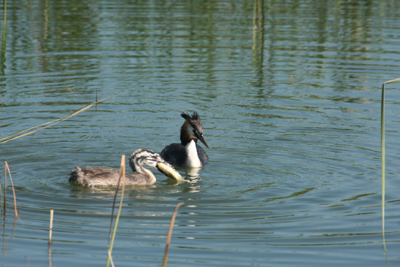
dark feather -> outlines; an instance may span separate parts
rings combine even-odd
[[[185,164],[187,159],[187,154],[185,148],[182,144],[178,143],[174,143],[165,147],[160,154],[163,159],[169,163],[173,165],[181,167],[186,165]],[[206,153],[202,147],[196,144],[197,152],[200,160],[203,166],[207,164],[209,160],[209,159]]]

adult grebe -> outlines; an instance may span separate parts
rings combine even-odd
[[[164,148],[160,154],[163,159],[172,164],[176,166],[201,167],[208,163],[209,159],[206,153],[202,147],[196,144],[198,139],[208,148],[209,148],[203,136],[203,129],[201,120],[197,112],[194,112],[192,116],[185,113],[180,114],[185,120],[185,121],[181,128],[181,132],[180,137],[181,143],[174,143],[169,145]]]
[[[144,149],[138,149],[132,153],[129,159],[129,164],[134,173],[125,173],[125,185],[148,185],[156,183],[156,178],[151,171],[148,170],[143,167],[144,164],[156,169],[168,176],[177,180],[183,180],[183,179],[176,170],[161,158],[160,155],[150,150]],[[88,167],[84,168],[77,166],[69,175],[69,181],[77,183],[88,187],[99,186],[116,186],[119,179],[119,169],[108,167]]]

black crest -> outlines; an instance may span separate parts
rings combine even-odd
[[[181,113],[181,115],[184,119],[188,119],[190,121],[196,120],[200,120],[200,118],[197,112],[193,112],[193,114],[191,117],[190,115],[185,113]]]
[[[184,119],[188,120],[189,124],[201,134],[203,133],[202,123],[200,118],[197,112],[194,112],[192,116],[188,115],[190,114],[182,113],[181,115]]]

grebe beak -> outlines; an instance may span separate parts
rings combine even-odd
[[[209,147],[202,134],[200,135],[195,136],[199,139],[197,140],[200,140],[208,149]]]

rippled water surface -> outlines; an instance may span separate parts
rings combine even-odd
[[[67,116],[93,102],[108,97],[105,101],[77,115],[39,132],[0,144],[0,160],[9,164],[15,185],[20,219],[14,220],[11,186],[7,183],[7,215],[2,224],[2,265],[7,266],[98,266],[106,264],[113,191],[84,189],[69,183],[66,175],[77,165],[119,167],[121,157],[141,147],[160,152],[165,145],[179,141],[179,129],[183,122],[180,113],[198,111],[203,121],[204,135],[211,149],[205,149],[212,161],[196,175],[182,168],[177,170],[191,183],[173,184],[155,170],[158,181],[154,186],[127,189],[113,252],[115,266],[159,266],[162,262],[170,219],[177,203],[184,202],[177,215],[171,243],[168,264],[174,266],[387,266],[383,250],[381,230],[380,115],[381,86],[383,82],[400,77],[400,5],[395,1],[68,1],[17,1],[7,1],[6,35],[2,45],[0,88],[0,139],[19,131]],[[386,236],[389,260],[393,267],[400,265],[399,178],[400,84],[387,86],[386,126],[387,130]],[[49,260],[48,246],[49,212],[54,209],[53,243]]]

